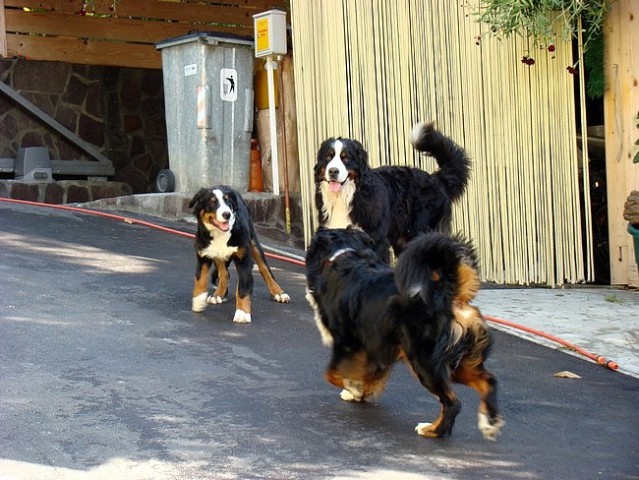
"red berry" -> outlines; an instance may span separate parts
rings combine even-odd
[[[553,53],[556,49],[555,45],[551,44],[549,46],[548,44],[547,50],[552,53],[552,51]]]

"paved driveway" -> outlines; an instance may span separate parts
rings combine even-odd
[[[383,397],[375,404],[356,405],[340,401],[338,391],[323,381],[322,374],[327,357],[304,297],[304,268],[271,259],[276,276],[293,299],[287,306],[270,301],[264,284],[257,275],[252,325],[233,325],[233,301],[196,315],[189,310],[195,259],[190,239],[143,227],[82,214],[0,202],[0,479],[316,479],[624,479],[639,478],[639,379],[606,370],[583,360],[496,331],[495,353],[488,364],[501,381],[500,402],[507,424],[498,442],[485,441],[476,427],[477,400],[472,391],[458,387],[464,406],[451,438],[430,441],[413,433],[415,424],[436,417],[438,405],[399,364]],[[558,379],[552,375],[564,369],[581,375],[581,380]]]

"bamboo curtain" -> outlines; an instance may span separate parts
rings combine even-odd
[[[577,143],[574,78],[565,68],[574,64],[570,42],[557,40],[554,53],[536,46],[523,37],[499,40],[484,33],[472,14],[472,2],[451,2],[447,0],[291,0],[301,179],[307,242],[316,227],[312,165],[320,142],[331,135],[358,138],[368,150],[372,167],[389,164],[414,165],[432,172],[437,166],[431,158],[417,155],[409,144],[410,132],[415,122],[435,120],[438,128],[466,148],[473,161],[471,183],[464,198],[455,206],[453,231],[461,231],[474,240],[481,260],[483,280],[500,283],[557,285],[593,280],[590,226],[589,199],[580,200],[581,191],[588,192],[587,161],[579,152]],[[536,59],[530,67],[520,61],[525,54]]]

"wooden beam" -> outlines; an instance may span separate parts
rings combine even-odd
[[[22,57],[32,60],[59,61],[81,64],[160,69],[162,65],[161,60],[161,53],[149,44],[141,44],[106,42],[58,37],[44,37],[8,34],[7,38],[8,48],[8,57]]]
[[[605,38],[605,76],[606,88],[604,97],[607,198],[608,202],[610,259],[611,265],[611,283],[638,286],[637,267],[634,256],[632,237],[627,231],[627,222],[623,217],[623,206],[631,191],[639,189],[639,165],[632,160],[638,148],[634,143],[639,137],[639,130],[635,126],[639,112],[639,90],[636,85],[639,74],[639,58],[631,45],[639,45],[639,3],[635,0],[618,0],[612,3],[612,8],[607,17],[604,30]]]
[[[7,49],[6,28],[5,11],[4,4],[4,0],[0,0],[0,56],[5,57],[7,56]]]
[[[7,33],[30,33],[58,37],[72,37],[84,39],[99,39],[111,41],[154,44],[165,39],[184,35],[197,29],[190,23],[164,22],[151,22],[138,19],[99,17],[85,17],[71,16],[55,12],[49,13],[43,13],[25,12],[21,10],[6,10]],[[252,35],[252,23],[250,28],[243,29],[221,25],[199,25],[202,31],[214,31],[228,33],[236,33],[241,30]]]
[[[161,57],[154,47],[157,42],[196,31],[238,35],[253,38],[253,15],[274,8],[289,10],[288,0],[236,0],[196,1],[142,0],[128,1],[98,0],[0,0],[0,54],[6,58],[16,57],[37,60],[60,61],[71,63],[114,66],[150,68],[161,68]]]
[[[113,0],[94,0],[84,6],[83,0],[5,0],[6,7],[33,9],[37,11],[48,12],[56,12],[85,18],[89,15],[79,14],[83,11],[94,14],[112,16],[116,18],[143,18],[151,21],[164,20],[192,22],[196,23],[228,21],[235,23],[252,23],[252,15],[276,7],[281,10],[287,7],[287,1],[256,0],[237,2],[200,2],[187,4],[168,1],[154,0],[142,0],[113,2]]]

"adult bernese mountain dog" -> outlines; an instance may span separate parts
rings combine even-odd
[[[331,138],[324,141],[320,146],[314,168],[315,196],[319,225],[331,228],[345,228],[350,225],[356,225],[370,235],[376,243],[376,251],[384,261],[388,262],[390,257],[389,246],[398,257],[410,240],[421,233],[434,230],[449,233],[452,215],[452,203],[461,197],[468,183],[470,171],[470,161],[463,149],[441,133],[431,124],[417,124],[412,131],[412,142],[415,149],[433,155],[440,168],[432,174],[417,168],[397,166],[387,166],[370,169],[368,162],[368,153],[357,140],[342,138]]]
[[[189,208],[193,208],[193,213],[198,222],[195,244],[197,259],[195,282],[192,299],[192,311],[202,312],[208,304],[219,304],[226,301],[230,274],[228,268],[232,260],[235,264],[238,274],[236,293],[236,310],[233,321],[239,323],[251,323],[251,298],[253,290],[253,265],[255,261],[273,299],[281,303],[288,303],[290,298],[277,283],[266,261],[264,252],[258,238],[247,206],[239,192],[228,186],[222,185],[199,190],[190,201]],[[213,294],[209,295],[209,277],[217,281],[217,286]]]
[[[442,437],[450,434],[461,404],[452,387],[453,382],[467,385],[479,393],[478,427],[486,439],[496,440],[504,423],[497,408],[497,379],[484,365],[492,345],[490,333],[480,311],[469,303],[475,296],[480,286],[476,254],[472,244],[459,236],[450,237],[437,232],[421,234],[410,242],[400,257],[394,271],[374,253],[375,243],[368,235],[356,229],[328,229],[320,227],[311,240],[306,256],[307,298],[315,313],[315,321],[325,344],[333,349],[325,374],[327,382],[342,389],[341,398],[348,401],[360,402],[381,395],[394,363],[401,359],[408,365],[422,385],[438,398],[441,405],[440,414],[433,423],[418,423],[416,433],[426,437]]]

